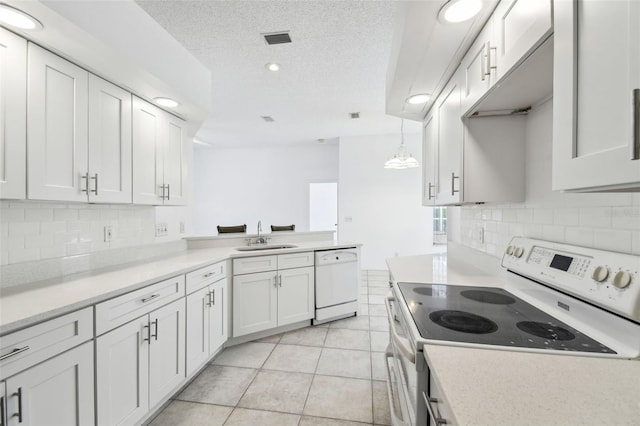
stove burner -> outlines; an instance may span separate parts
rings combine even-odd
[[[512,297],[499,293],[489,291],[479,290],[467,290],[460,293],[463,297],[479,302],[500,305],[506,305],[515,303],[517,301]]]
[[[417,287],[413,289],[414,292],[421,295],[431,296],[433,295],[433,291],[431,287]]]
[[[497,324],[487,318],[474,314],[462,311],[450,310],[442,310],[438,311],[435,311],[429,314],[429,318],[435,323],[441,326],[456,331],[477,334],[486,334],[495,332],[498,328]]]
[[[568,330],[561,327],[539,322],[527,321],[524,321],[516,323],[517,328],[525,332],[541,338],[557,341],[565,341],[574,339],[575,335]]]

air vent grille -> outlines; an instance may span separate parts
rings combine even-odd
[[[263,36],[267,44],[270,45],[289,43],[292,41],[288,32],[278,32],[280,33],[275,33],[263,34]]]

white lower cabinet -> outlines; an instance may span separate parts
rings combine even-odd
[[[87,425],[94,424],[94,369],[93,342],[87,342],[82,345],[52,358],[7,379],[4,383],[5,391],[6,422],[6,426],[21,425]]]
[[[227,279],[223,278],[187,296],[186,301],[186,372],[187,376],[191,375],[213,355],[226,342],[228,325],[226,320],[227,310]]]
[[[185,373],[184,367],[185,337],[185,302],[182,298],[128,323],[99,337],[96,342],[97,420],[99,425],[124,425],[135,424],[166,396],[184,381]]]
[[[276,262],[268,262],[267,271],[233,276],[233,336],[236,337],[314,318],[314,281],[313,252],[278,255]],[[244,264],[260,262],[261,258],[271,260],[277,256],[263,256],[234,260],[234,275],[238,270],[244,271]],[[281,265],[288,265],[290,269],[274,269]]]

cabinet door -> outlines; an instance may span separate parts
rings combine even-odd
[[[490,57],[492,31],[491,20],[480,33],[466,54],[459,68],[462,73],[462,81],[464,88],[461,92],[463,113],[472,108],[487,91],[495,78],[495,72],[492,73],[489,61]]]
[[[132,321],[96,339],[96,378],[97,422],[99,426],[112,425],[134,425],[147,414],[149,407],[149,345],[148,340],[150,335],[149,318],[147,314],[143,317]]]
[[[87,190],[88,150],[87,135],[88,117],[87,113],[88,73],[75,65],[29,42],[28,51],[28,101],[27,105],[28,198],[33,199],[73,201],[87,201]]]
[[[553,165],[552,186],[553,190],[594,190],[640,188],[640,24],[640,2],[634,0],[616,1],[563,1],[554,3],[554,80]]]
[[[149,343],[149,405],[152,409],[166,396],[170,394],[185,379],[185,299],[181,299],[150,313],[150,327],[151,335]]]
[[[526,57],[542,43],[552,31],[551,0],[503,0],[497,7],[491,19],[493,25],[495,45],[491,57],[492,63],[496,63],[501,77],[506,74],[509,70]]]
[[[88,169],[90,182],[89,191],[89,201],[99,203],[132,203],[131,136],[131,94],[124,90],[94,75],[89,75],[89,165]]]
[[[225,278],[215,283],[210,287],[211,293],[211,306],[209,319],[210,323],[209,328],[210,332],[209,345],[209,355],[214,353],[227,341],[227,331],[228,327],[227,320],[227,279]]]
[[[57,356],[6,380],[7,396],[7,419],[10,426],[22,424],[33,425],[89,425],[95,423],[94,412],[94,377],[93,342],[87,342],[81,346]]]
[[[209,358],[210,320],[210,287],[204,287],[186,297],[186,375],[189,376],[199,368]]]
[[[164,174],[165,196],[164,205],[182,205],[186,204],[186,181],[187,177],[186,162],[186,130],[184,121],[172,116],[169,114],[165,114],[165,121],[163,125],[164,157],[163,170]]]
[[[164,112],[139,98],[133,97],[132,111],[132,141],[133,163],[133,204],[139,204],[158,205],[163,203],[163,162],[162,139],[162,124]]]
[[[237,276],[233,276],[233,336],[235,337],[276,327],[278,318],[277,313],[277,272],[273,271]]]
[[[26,131],[27,63],[27,41],[5,30],[0,27],[0,198],[26,199]]]
[[[315,313],[314,306],[314,267],[306,267],[279,271],[278,284],[278,326],[284,325],[313,318]]]
[[[437,102],[438,132],[438,146],[439,158],[436,204],[453,204],[461,202],[462,198],[461,194],[462,182],[461,170],[463,150],[463,124],[461,120],[461,102],[459,78],[460,73],[458,71],[448,83]]]
[[[423,129],[423,156],[422,160],[423,168],[423,180],[422,205],[427,206],[433,206],[435,201],[436,193],[435,194],[436,184],[437,144],[437,118],[434,117],[434,114],[430,114],[425,121]]]

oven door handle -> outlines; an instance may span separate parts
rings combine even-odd
[[[397,332],[394,324],[395,320],[393,316],[391,311],[390,302],[396,300],[392,295],[388,295],[385,299],[385,305],[387,312],[388,317],[390,321],[390,327],[391,336],[395,345],[400,351],[404,357],[408,359],[411,363],[415,364],[415,354],[411,347],[408,339],[401,337]]]
[[[387,377],[387,393],[389,400],[391,423],[392,425],[405,426],[409,426],[403,419],[402,417],[397,415],[393,401],[392,376],[389,365],[389,359],[394,359],[394,355],[391,348],[388,346],[385,352],[385,369]],[[396,382],[396,388],[399,393],[403,391],[398,387],[400,384]],[[400,400],[400,394],[399,397]]]

